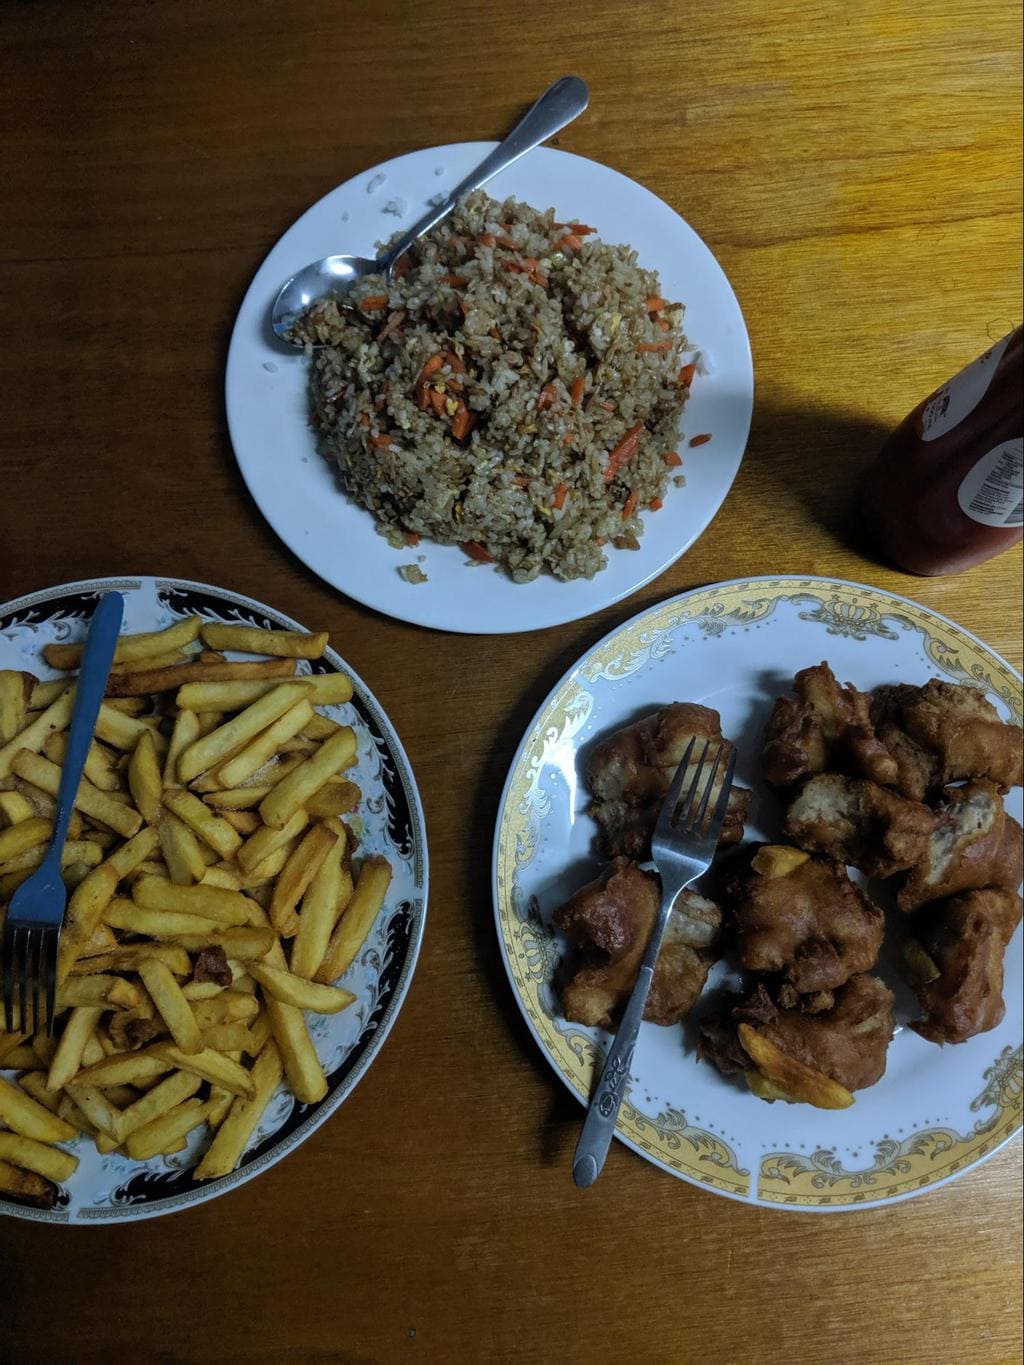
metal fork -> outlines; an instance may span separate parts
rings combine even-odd
[[[629,1076],[631,1063],[657,960],[675,903],[682,891],[707,870],[714,856],[734,774],[736,751],[730,747],[719,792],[709,817],[708,811],[727,745],[718,744],[711,760],[708,755],[713,741],[707,739],[691,776],[690,769],[697,737],[689,743],[661,809],[652,838],[652,861],[661,878],[662,900],[634,986],[586,1116],[573,1160],[573,1178],[578,1187],[591,1186],[602,1170],[614,1132]],[[681,796],[688,775],[690,779],[686,794]]]
[[[4,1015],[8,1032],[38,1032],[45,1017],[48,1034],[52,1034],[55,1010],[58,948],[68,897],[61,873],[61,860],[74,802],[78,790],[115,651],[123,615],[124,599],[117,591],[103,595],[93,615],[84,646],[58,794],[54,826],[49,846],[41,864],[16,890],[7,910],[1,952]],[[28,998],[31,996],[32,1030],[28,1029]],[[18,997],[17,1029],[15,1029],[14,996]],[[40,1013],[41,993],[45,995],[45,1016]]]

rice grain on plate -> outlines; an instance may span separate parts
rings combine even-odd
[[[321,452],[336,466],[345,492],[377,516],[382,531],[395,546],[415,544],[420,536],[464,547],[473,561],[498,561],[517,581],[529,581],[544,569],[563,579],[591,577],[607,563],[605,547],[636,548],[644,527],[639,512],[660,507],[669,476],[677,465],[678,424],[694,366],[680,366],[682,305],[661,299],[657,274],[639,267],[634,250],[597,241],[587,225],[557,223],[552,209],[542,213],[511,199],[499,204],[479,191],[400,260],[390,287],[381,276],[359,280],[342,307],[329,298],[312,305],[296,331],[327,345],[313,352],[312,399]]]

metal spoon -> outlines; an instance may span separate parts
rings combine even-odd
[[[417,239],[446,218],[466,195],[482,186],[525,154],[551,137],[585,111],[589,100],[588,88],[580,77],[568,76],[559,79],[541,96],[510,134],[438,205],[431,207],[425,215],[375,260],[346,255],[333,255],[307,265],[284,284],[274,302],[271,315],[272,330],[281,339],[303,347],[306,342],[294,339],[289,333],[299,316],[316,298],[343,295],[357,279],[367,275],[383,275],[389,283],[395,264]]]

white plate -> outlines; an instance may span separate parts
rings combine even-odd
[[[506,970],[531,1031],[553,1067],[583,1103],[591,1092],[595,1061],[606,1053],[608,1034],[565,1022],[554,983],[565,944],[550,926],[553,911],[600,868],[578,756],[593,739],[672,699],[701,702],[721,711],[723,731],[739,745],[738,781],[755,789],[747,838],[777,835],[771,803],[758,779],[757,758],[763,726],[775,697],[787,691],[796,669],[828,659],[840,679],[868,689],[885,682],[921,683],[934,675],[981,684],[1004,718],[1022,723],[1021,678],[982,642],[925,607],[876,589],[823,578],[764,578],[715,585],[671,599],[623,624],[594,647],[565,675],[534,717],[512,766],[500,807],[494,850],[494,892],[498,929]],[[940,1048],[903,1026],[920,1013],[885,951],[879,970],[897,993],[898,1032],[890,1048],[886,1074],[876,1086],[857,1093],[854,1107],[839,1112],[761,1101],[695,1058],[693,1020],[668,1029],[644,1023],[633,1060],[630,1085],[617,1134],[647,1159],[685,1180],[750,1203],[814,1210],[848,1209],[902,1200],[962,1173],[992,1153],[1020,1129],[1022,1100],[1022,963],[1020,928],[1006,955],[1006,1017],[996,1029],[956,1046]],[[711,991],[736,975],[719,963],[707,987]],[[1007,808],[1019,821],[1022,802],[1019,787],[1007,796]]]
[[[328,1079],[329,1094],[316,1105],[300,1105],[283,1085],[272,1099],[237,1170],[229,1176],[195,1185],[189,1174],[203,1136],[197,1131],[187,1152],[142,1163],[118,1155],[100,1156],[89,1137],[66,1144],[81,1162],[73,1177],[60,1189],[57,1207],[50,1212],[24,1208],[0,1197],[0,1212],[50,1223],[91,1223],[136,1220],[168,1213],[217,1197],[258,1175],[299,1145],[343,1103],[379,1052],[408,991],[421,942],[427,902],[427,843],[422,807],[408,759],[383,710],[362,681],[332,649],[310,669],[316,672],[344,671],[351,676],[355,692],[349,704],[319,709],[353,727],[359,740],[357,764],[348,772],[364,792],[356,818],[365,852],[384,854],[395,869],[387,899],[355,962],[341,980],[358,1000],[335,1016],[308,1016],[313,1040]],[[0,605],[0,668],[23,669],[42,677],[56,676],[43,663],[40,651],[47,642],[80,639],[99,595],[113,588],[125,595],[125,632],[159,630],[185,614],[270,628],[305,630],[304,626],[250,598],[206,585],[172,578],[96,579],[64,585]]]
[[[260,510],[287,546],[327,583],[382,613],[423,626],[468,633],[508,633],[555,625],[581,617],[621,600],[663,572],[695,541],[716,514],[738,470],[749,431],[753,396],[752,360],[742,313],[723,271],[701,239],[672,209],[636,182],[600,164],[549,148],[537,149],[494,180],[487,190],[498,198],[513,195],[540,209],[554,206],[562,216],[596,225],[605,241],[634,245],[644,266],[658,270],[666,296],[686,302],[684,325],[688,339],[706,357],[711,373],[697,377],[681,423],[686,487],[669,486],[662,511],[648,515],[640,551],[610,551],[608,567],[592,579],[562,583],[545,574],[529,584],[515,584],[496,568],[471,564],[459,548],[422,542],[415,552],[394,550],[375,530],[373,517],[341,494],[308,426],[307,359],[273,338],[268,320],[270,306],[282,282],[308,262],[338,251],[373,256],[375,243],[416,220],[431,196],[456,184],[496,144],[480,142],[440,147],[407,154],[360,174],[322,198],[287,231],[260,266],[240,309],[227,358],[226,397],[229,429],[241,472]],[[415,562],[420,554],[428,582],[409,585],[398,574],[399,565]],[[684,439],[709,431],[712,442],[690,451]],[[407,206],[401,218],[381,210],[395,199]]]

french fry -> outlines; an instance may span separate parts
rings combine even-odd
[[[201,632],[204,643],[211,649],[243,652],[298,659],[319,659],[328,645],[329,635],[325,632],[314,634],[277,630],[266,630],[239,625],[205,622]]]
[[[242,890],[251,892],[254,899],[258,893],[267,892],[267,899],[269,903],[269,893],[273,889],[267,885],[274,880],[283,868],[298,842],[298,836],[276,849],[252,869],[251,873],[243,880]]]
[[[206,866],[198,840],[192,830],[173,813],[165,810],[161,815],[157,828],[160,847],[172,882],[181,885],[187,885],[200,880],[205,874]]]
[[[129,1135],[124,1142],[125,1151],[132,1159],[144,1161],[168,1150],[180,1150],[176,1142],[205,1121],[209,1109],[208,1102],[191,1098]]]
[[[95,730],[96,737],[127,753],[133,750],[141,734],[148,730],[153,734],[155,742],[159,750],[163,751],[167,741],[144,720],[130,715],[104,702],[100,708]]]
[[[199,1027],[204,1031],[221,1024],[241,1022],[247,1024],[257,1017],[259,1010],[259,1003],[254,996],[228,988],[213,998],[194,1001],[192,1006]]]
[[[222,811],[222,817],[244,838],[249,836],[263,825],[255,811],[247,810]]]
[[[48,1091],[46,1084],[46,1073],[41,1070],[32,1070],[25,1073],[19,1077],[18,1085],[39,1104],[53,1114],[58,1115],[61,1097],[61,1093]]]
[[[34,1099],[20,1087],[0,1078],[0,1118],[14,1133],[46,1143],[54,1143],[71,1140],[75,1135],[75,1130]]]
[[[197,617],[187,617],[160,631],[124,635],[120,638],[114,654],[114,664],[141,659],[170,650],[181,648],[195,640],[199,634],[201,620]],[[83,644],[58,644],[54,643],[44,646],[43,655],[50,667],[62,670],[76,669],[80,666]]]
[[[242,838],[232,826],[216,815],[194,794],[185,790],[172,790],[164,793],[164,805],[175,815],[188,826],[222,858],[231,858],[242,844]]]
[[[248,1027],[243,1022],[237,1021],[212,1026],[202,1033],[203,1046],[224,1053],[234,1053],[251,1052],[253,1044]]]
[[[307,833],[289,857],[274,886],[270,908],[271,922],[280,934],[287,937],[294,936],[300,924],[295,908],[309,886],[327,854],[339,841],[339,831],[324,824],[316,824]]]
[[[253,873],[257,866],[285,844],[302,832],[308,823],[308,818],[304,810],[297,810],[289,820],[280,828],[265,827],[257,831],[243,843],[236,856],[238,864],[245,873]]]
[[[297,976],[312,979],[320,967],[341,908],[342,886],[341,862],[346,846],[345,827],[339,824],[337,828],[340,832],[333,845],[327,852],[304,896],[297,930],[292,947],[291,969]]]
[[[253,1086],[248,1071],[237,1062],[223,1054],[208,1048],[196,1054],[185,1054],[172,1043],[156,1043],[151,1049],[152,1053],[168,1061],[180,1070],[188,1071],[201,1078],[229,1090],[234,1094],[247,1096],[253,1094]]]
[[[0,1132],[0,1160],[36,1173],[56,1182],[67,1181],[77,1168],[78,1159],[65,1151],[13,1133]]]
[[[224,722],[224,712],[218,712],[210,711],[197,714],[198,725],[199,729],[197,738],[204,737],[221,726]]]
[[[68,977],[58,990],[56,998],[57,1008],[76,1008],[80,1006],[103,1006],[129,1009],[138,1007],[141,1002],[141,996],[138,988],[121,977],[103,973],[93,973],[88,975]]]
[[[214,809],[236,812],[247,811],[256,806],[259,802],[271,789],[269,785],[260,785],[223,791],[211,791],[203,795],[203,800]]]
[[[327,1081],[311,1038],[302,1010],[268,994],[265,999],[266,1011],[272,1033],[280,1051],[285,1073],[291,1090],[302,1103],[316,1103],[327,1093]],[[284,971],[288,966],[279,940],[274,934],[274,941],[266,957],[267,963]]]
[[[327,984],[338,980],[351,964],[366,938],[382,906],[392,875],[392,868],[385,858],[373,855],[364,861],[351,899],[332,935],[322,963],[315,975],[315,980]]]
[[[146,699],[141,697],[120,698],[107,696],[103,704],[110,710],[117,711],[129,716],[142,716],[146,706]]]
[[[214,1140],[195,1172],[195,1179],[211,1179],[226,1175],[236,1168],[270,1100],[280,1083],[283,1072],[281,1055],[276,1043],[271,1038],[262,1048],[250,1074],[254,1088],[251,1097],[235,1099]]]
[[[236,1098],[228,1091],[216,1086],[211,1086],[208,1102],[209,1110],[207,1118],[207,1122],[210,1129],[216,1132],[227,1116]]]
[[[260,804],[259,811],[265,823],[273,828],[282,828],[302,808],[304,800],[320,789],[328,779],[350,762],[356,753],[356,736],[350,727],[343,727],[338,733],[325,741],[314,755],[277,783]]]
[[[36,1034],[31,1041],[32,1050],[39,1060],[39,1065],[47,1072],[57,1049],[57,1038],[42,1034]]]
[[[203,1080],[193,1073],[177,1070],[158,1083],[137,1101],[123,1110],[120,1119],[122,1140],[163,1116],[195,1094]],[[151,1056],[147,1053],[139,1056]]]
[[[37,1060],[31,1046],[27,1043],[23,1043],[8,1053],[4,1059],[4,1069],[19,1071],[27,1070],[37,1065]],[[2,1015],[0,1015],[0,1021],[2,1021]]]
[[[137,812],[113,799],[111,793],[101,792],[83,777],[73,803],[84,814],[114,830],[126,838],[131,838],[142,826],[142,818]],[[12,759],[11,767],[14,772],[50,795],[56,797],[61,777],[61,768],[40,755],[22,748]]]
[[[52,833],[53,825],[51,821],[40,817],[33,816],[0,832],[0,865],[4,864],[10,859],[32,848],[46,844],[49,840]]]
[[[184,887],[156,878],[146,878],[137,883],[133,890],[133,899],[138,906],[149,910],[179,912],[203,917],[207,920],[229,925],[245,925],[249,923],[253,903],[239,892],[205,884]]]
[[[263,963],[252,962],[248,964],[250,974],[274,999],[301,1009],[324,1014],[337,1013],[351,1005],[357,997],[350,992],[338,987],[319,984],[280,968]]]
[[[185,998],[174,976],[165,965],[151,958],[140,962],[139,974],[178,1048],[185,1054],[196,1054],[203,1050],[204,1045],[201,1032],[189,1001]]]
[[[222,924],[193,913],[169,912],[145,909],[128,900],[119,898],[110,901],[104,912],[104,919],[109,927],[138,935],[145,935],[161,941],[176,940],[178,935],[185,934],[200,935],[223,928]]]
[[[3,1066],[6,1056],[19,1047],[25,1040],[27,1035],[17,1032],[7,1032],[0,1028],[0,1067]]]
[[[61,678],[48,681],[36,682],[31,691],[28,704],[31,710],[36,711],[44,709],[53,703],[69,685],[67,678]]]
[[[96,928],[92,936],[81,945],[80,956],[84,958],[118,949],[119,944],[116,937],[108,927],[100,923]]]
[[[113,1138],[116,1145],[121,1144],[121,1112],[112,1101],[109,1095],[104,1095],[100,1089],[85,1085],[80,1085],[75,1087],[73,1099],[81,1111],[94,1127]]]
[[[227,955],[247,963],[264,958],[277,938],[273,930],[259,926],[236,927],[215,925],[208,930],[204,929],[191,932],[178,932],[171,936],[173,941],[190,951],[198,952],[207,947],[221,946]],[[193,917],[198,923],[200,917]]]
[[[184,785],[178,774],[178,763],[181,753],[200,737],[200,726],[198,717],[194,711],[182,709],[177,714],[164,762],[163,775],[163,787],[170,787]]]
[[[105,1054],[95,1031],[86,1039],[81,1055],[81,1067],[90,1066],[103,1058]]]
[[[73,967],[83,946],[90,941],[97,927],[102,921],[104,912],[116,892],[120,875],[107,861],[92,870],[73,892],[69,900],[58,952],[58,984],[62,984]]]
[[[34,814],[33,808],[22,794],[16,791],[6,791],[0,791],[0,826],[11,827],[27,819],[33,818]]]
[[[98,972],[127,971],[136,972],[140,961],[147,957],[152,957],[162,962],[177,976],[186,977],[191,974],[191,961],[185,948],[169,943],[155,942],[138,944],[125,944],[112,951],[78,959],[74,969],[74,975],[88,975]]]
[[[85,775],[97,789],[110,792],[120,789],[121,781],[115,765],[115,756],[113,752],[94,739],[90,744],[84,768]]]
[[[53,1184],[38,1173],[15,1166],[6,1161],[0,1161],[0,1192],[22,1203],[41,1209],[52,1209],[56,1200],[56,1190]]]
[[[47,1085],[50,1090],[60,1090],[81,1069],[83,1053],[103,1012],[100,1007],[82,1006],[72,1010],[67,1024],[59,1042],[48,1074]]]
[[[233,757],[219,767],[214,775],[219,786],[227,788],[237,787],[261,768],[274,756],[285,742],[290,740],[315,718],[312,706],[308,699],[303,698],[253,739]]]
[[[151,671],[164,668],[186,662],[194,656],[186,649],[171,649],[161,653],[134,660],[125,661],[115,664],[111,671],[110,677],[116,681],[126,675],[145,670]]]
[[[158,841],[157,831],[149,827],[144,827],[108,857],[107,862],[117,873],[119,880],[125,878],[150,857],[157,847]]]
[[[746,1023],[739,1023],[738,1028],[739,1041],[763,1077],[781,1092],[783,1097],[827,1109],[840,1109],[850,1107],[854,1102],[854,1097],[847,1089],[831,1078],[782,1051],[775,1043]]]
[[[103,1090],[122,1085],[133,1086],[149,1084],[172,1069],[169,1063],[146,1052],[112,1054],[88,1068],[84,1068],[68,1083],[71,1090],[83,1085]]]
[[[184,684],[177,696],[177,705],[197,711],[216,710],[230,711],[247,706],[275,686],[277,681],[266,679],[235,682],[192,682]],[[342,673],[299,675],[307,685],[309,698],[314,705],[326,705],[343,704],[351,699],[353,692],[351,679]]]
[[[61,1096],[57,1112],[60,1117],[76,1129],[78,1133],[84,1133],[94,1138],[98,1136],[97,1131],[66,1091]]]
[[[162,781],[152,731],[140,736],[132,752],[128,770],[129,789],[133,800],[144,821],[151,825],[156,823],[161,809]]]
[[[71,685],[65,688],[56,699],[38,717],[0,748],[0,779],[7,779],[12,771],[12,762],[16,755],[22,751],[39,752],[50,733],[64,729],[69,725],[74,704],[75,687]]]
[[[200,884],[235,891],[241,891],[241,876],[231,868],[219,864],[211,867],[207,867],[201,880]]]
[[[340,723],[318,713],[313,715],[309,722],[302,728],[301,735],[308,739],[323,739],[329,737],[342,728]]]
[[[5,745],[25,728],[25,717],[28,700],[36,681],[32,674],[3,668],[0,672],[0,746]]]
[[[188,781],[232,756],[304,697],[307,688],[303,682],[297,680],[282,683],[215,730],[194,742],[179,758],[178,769],[181,779]]]
[[[175,690],[186,684],[194,682],[236,681],[273,678],[278,679],[294,676],[295,670],[295,659],[274,658],[263,661],[238,663],[232,662],[218,663],[191,661],[169,667],[142,671],[112,677],[108,684],[108,694],[115,696],[130,696]]]

